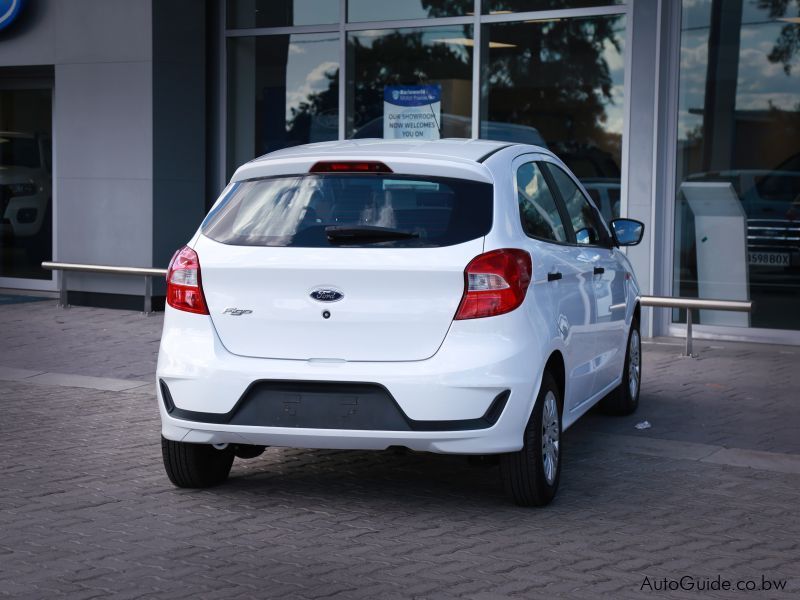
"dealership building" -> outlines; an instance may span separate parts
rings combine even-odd
[[[644,243],[628,250],[644,294],[755,301],[753,313],[694,312],[695,336],[800,344],[800,44],[800,3],[769,0],[0,0],[0,288],[54,292],[58,275],[40,268],[41,260],[165,268],[174,250],[187,241],[238,165],[267,152],[303,143],[352,138],[485,138],[544,145],[560,156],[581,180],[605,217],[626,216],[646,223]],[[140,278],[91,274],[70,275],[71,303],[139,307],[144,288]],[[645,310],[643,327],[651,335],[683,335],[685,310]],[[398,123],[416,109],[419,127],[403,129]],[[403,105],[414,94],[428,94],[428,105]]]

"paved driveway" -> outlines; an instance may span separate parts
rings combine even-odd
[[[645,380],[640,414],[620,419],[593,414],[566,433],[562,487],[554,504],[543,510],[520,509],[505,500],[495,465],[471,465],[464,458],[416,454],[270,449],[259,459],[235,462],[229,484],[206,491],[177,490],[170,485],[161,467],[157,413],[151,383],[160,322],[133,313],[87,309],[57,310],[51,301],[0,307],[5,342],[0,353],[0,596],[95,598],[419,598],[660,597],[795,597],[800,590],[800,450],[797,361],[800,349],[736,344],[698,344],[701,360],[677,359],[680,348],[667,339],[645,345]],[[761,588],[765,581],[787,580],[785,592],[655,591],[685,576],[684,584],[727,580]],[[633,425],[646,418],[653,426],[640,432]]]

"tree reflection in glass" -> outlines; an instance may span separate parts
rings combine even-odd
[[[609,202],[608,183],[619,187],[623,118],[624,56],[625,18],[621,15],[485,25],[482,36],[484,57],[482,79],[483,102],[480,137],[489,137],[497,122],[532,128],[531,137],[540,136],[549,148],[559,155],[587,185],[595,183],[604,185],[603,194]]]
[[[391,85],[440,84],[442,91],[442,108],[441,137],[470,137],[471,132],[472,26],[420,28],[357,32],[348,36],[348,92],[347,135],[358,137],[383,137],[383,96],[385,87]]]

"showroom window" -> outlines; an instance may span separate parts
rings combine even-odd
[[[483,26],[484,52],[480,137],[543,145],[555,152],[580,179],[607,218],[619,217],[620,203],[622,141],[624,118],[624,60],[625,16],[618,15],[526,22],[498,23]]]
[[[337,23],[339,19],[339,2],[330,0],[228,0],[226,8],[226,25],[228,29],[247,28],[261,28],[299,26]]]
[[[792,329],[800,329],[797,299],[800,295],[800,59],[797,41],[800,30],[800,7],[795,3],[767,0],[757,2],[705,0],[684,0],[682,7],[681,56],[677,141],[677,183],[673,295],[755,301],[753,314],[700,311],[693,314],[694,322],[707,325]],[[674,311],[674,321],[685,322],[685,312]]]
[[[410,29],[360,31],[348,34],[348,89],[347,138],[382,137],[394,139],[437,139],[441,137],[471,137],[472,26],[465,25],[452,27],[433,27]],[[404,94],[411,95],[407,107],[403,100]],[[418,94],[421,100],[414,102]]]
[[[227,50],[228,54],[228,140],[227,147],[228,177],[240,165],[257,156],[286,147],[307,143],[334,140],[338,138],[338,88],[339,82],[338,35],[334,33],[292,34],[238,37],[229,38]]]
[[[614,0],[415,0],[386,2],[382,0],[228,0],[226,8],[226,149],[225,170],[228,178],[240,164],[265,153],[303,143],[352,138],[423,140],[445,137],[491,139],[542,145],[556,152],[574,170],[608,220],[623,211],[621,175],[625,101],[625,50],[627,6]]]
[[[52,156],[51,143],[52,121],[52,82],[36,82],[28,77],[20,77],[20,70],[0,69],[0,168],[0,278],[51,279],[51,273],[41,268],[41,262],[52,258]]]
[[[473,6],[473,0],[348,0],[347,5],[348,22],[361,22],[432,18],[461,16],[472,14]]]
[[[482,7],[484,14],[503,14],[520,12],[567,9],[593,7],[600,7],[615,4],[624,4],[626,0],[483,0]]]

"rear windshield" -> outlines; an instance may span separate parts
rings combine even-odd
[[[458,244],[484,236],[491,230],[493,201],[491,184],[459,179],[378,174],[309,174],[238,182],[232,185],[221,202],[206,218],[202,227],[203,235],[225,244],[251,246],[305,247],[353,246],[360,247],[437,247]],[[379,227],[410,234],[406,239],[332,241],[328,232],[337,227]]]

